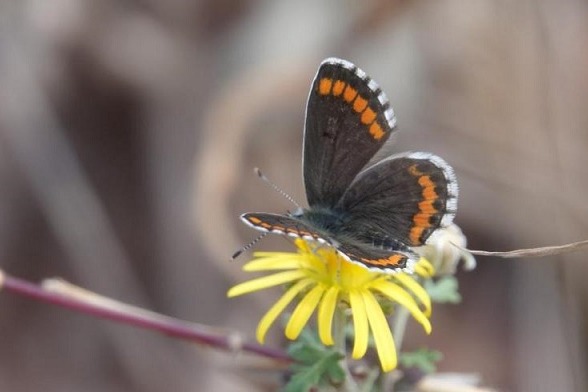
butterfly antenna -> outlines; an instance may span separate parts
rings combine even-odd
[[[261,234],[249,243],[238,250],[231,256],[231,261],[233,261],[237,258],[244,252],[250,249],[251,248],[268,234],[268,232],[262,232]]]
[[[260,169],[256,167],[254,170],[258,177],[272,187],[272,188],[283,196],[292,203],[298,208],[300,209],[301,207],[292,197],[280,188],[275,184],[267,177],[262,173]]]

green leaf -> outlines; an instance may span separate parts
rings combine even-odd
[[[424,281],[424,287],[428,293],[432,301],[438,303],[449,303],[456,304],[461,302],[462,298],[458,290],[458,280],[453,276],[446,276],[435,281],[431,280]]]
[[[407,368],[418,368],[423,372],[427,374],[432,373],[436,371],[436,362],[440,361],[443,357],[441,352],[424,348],[411,352],[404,352],[399,355],[399,360],[402,365]]]
[[[338,352],[332,351],[330,353],[326,353],[322,356],[317,358],[313,364],[305,366],[299,365],[294,366],[295,373],[285,387],[284,392],[300,392],[307,391],[312,387],[324,383],[331,382],[329,381],[340,383],[343,379],[345,375],[339,364],[341,356]]]
[[[327,368],[327,374],[328,378],[332,383],[336,384],[340,384],[344,382],[346,374],[339,362],[343,357],[339,352],[336,359],[337,359],[336,363],[330,364]]]
[[[298,340],[289,347],[288,352],[291,357],[298,362],[290,367],[293,373],[289,381],[284,388],[284,392],[302,392],[307,391],[314,386],[328,384],[341,384],[344,380],[345,374],[339,363],[343,356],[338,352],[330,348],[325,347],[321,344],[316,336],[304,330]]]
[[[288,355],[298,362],[304,364],[311,364],[325,351],[325,347],[320,342],[317,336],[308,331],[308,329],[304,329],[298,339],[288,347]]]

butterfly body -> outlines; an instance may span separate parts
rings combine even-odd
[[[316,207],[309,209],[303,209],[299,215],[294,214],[293,217],[297,218],[302,222],[315,228],[324,233],[338,233],[344,225],[346,220],[345,212],[339,211],[326,207]]]
[[[256,229],[326,243],[336,248],[341,256],[366,268],[388,272],[410,270],[418,257],[413,248],[424,244],[436,230],[452,222],[457,206],[457,183],[453,170],[444,160],[430,153],[412,152],[394,155],[366,167],[368,163],[395,130],[396,120],[387,98],[376,83],[361,70],[346,60],[330,58],[323,61],[312,84],[307,105],[303,150],[303,175],[309,207],[287,215],[264,213],[248,213],[241,216],[243,221]]]

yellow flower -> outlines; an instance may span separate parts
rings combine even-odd
[[[317,316],[319,336],[324,345],[333,345],[332,323],[335,310],[339,304],[351,308],[355,336],[352,357],[359,360],[367,352],[370,329],[372,334],[383,372],[393,370],[397,364],[397,355],[392,333],[381,305],[387,301],[392,301],[406,308],[423,327],[428,334],[431,330],[430,320],[431,304],[429,296],[413,276],[404,273],[388,274],[372,271],[347,261],[332,248],[298,239],[295,243],[299,252],[256,252],[253,260],[243,266],[244,271],[280,271],[272,274],[236,285],[228,291],[228,296],[233,297],[275,286],[287,284],[288,288],[278,301],[270,308],[260,321],[256,333],[257,340],[263,344],[267,332],[276,319],[293,300],[302,294],[285,328],[285,336],[292,340],[297,338],[313,313],[318,308]],[[428,261],[422,259],[415,265],[415,274],[430,277],[435,271]]]

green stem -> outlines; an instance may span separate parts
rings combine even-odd
[[[396,305],[396,310],[392,324],[392,331],[394,339],[396,346],[397,355],[400,356],[403,341],[406,330],[406,326],[409,318],[409,313],[408,309],[402,306]],[[414,278],[417,283],[423,285],[423,279],[415,275]],[[439,267],[436,264],[435,268]]]
[[[342,386],[342,391],[353,392],[359,392],[359,388],[352,375],[349,369],[346,356],[346,336],[345,332],[347,319],[344,308],[337,306],[335,312],[333,321],[334,327],[334,332],[335,348],[341,353],[343,357],[340,362],[341,367],[345,373],[345,380]]]
[[[396,347],[397,354],[400,355],[402,345],[404,337],[406,331],[406,327],[409,317],[409,311],[405,308],[401,306],[397,306],[397,308],[392,324],[392,331]]]
[[[396,306],[396,310],[392,322],[392,332],[396,348],[397,355],[400,356],[401,350],[409,316],[409,311],[405,308],[401,306]],[[381,390],[395,391],[396,385],[395,385],[398,380],[398,373],[387,373],[389,374],[382,373],[379,384],[380,384]]]
[[[335,310],[333,321],[334,327],[334,335],[335,347],[341,354],[345,355],[346,351],[345,323],[345,317],[344,310],[338,305]]]

